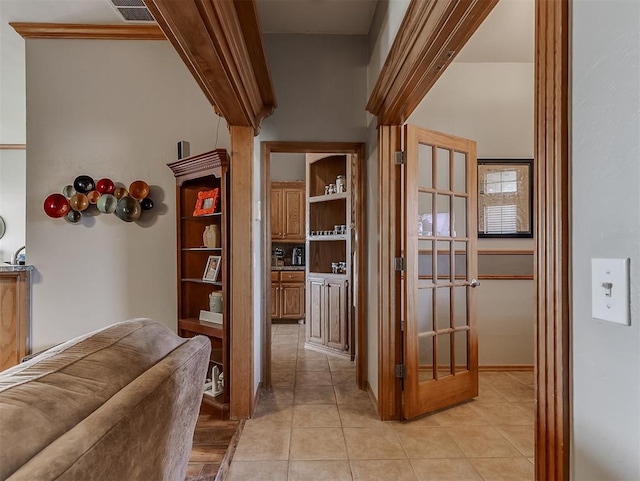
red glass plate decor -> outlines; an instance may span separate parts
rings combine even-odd
[[[196,203],[193,215],[196,216],[201,216],[214,213],[216,208],[219,195],[219,188],[215,188],[215,189],[207,191],[202,191],[198,192]]]

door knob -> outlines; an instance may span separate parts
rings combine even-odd
[[[477,279],[473,279],[470,283],[470,287],[475,288],[479,286],[480,284],[480,283]]]

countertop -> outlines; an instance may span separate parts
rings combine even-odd
[[[271,266],[271,270],[274,271],[303,271],[305,270],[305,266],[296,266],[287,265],[283,266]]]
[[[2,263],[4,264],[0,264],[0,272],[17,272],[30,271],[34,270],[34,266],[32,265],[18,265],[6,264]]]

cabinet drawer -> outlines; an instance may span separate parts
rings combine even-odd
[[[280,282],[305,282],[305,271],[280,271]]]
[[[281,273],[278,271],[271,271],[271,281],[274,282],[279,282],[280,278],[279,274]]]

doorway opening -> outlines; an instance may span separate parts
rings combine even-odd
[[[360,389],[366,389],[366,345],[365,292],[366,264],[360,259],[366,259],[364,182],[365,148],[364,143],[322,142],[262,142],[261,168],[263,182],[261,187],[263,203],[262,208],[263,228],[263,299],[262,376],[264,389],[270,389],[273,383],[272,370],[272,337],[286,333],[288,338],[281,343],[292,342],[294,334],[305,351],[315,350],[313,332],[307,324],[280,324],[272,330],[272,315],[295,321],[300,317],[296,307],[300,303],[318,307],[309,313],[303,311],[303,318],[331,315],[332,306],[340,305],[340,310],[347,309],[350,324],[348,340],[339,343],[355,362],[355,382]],[[336,214],[323,212],[313,206],[300,229],[294,225],[300,223],[299,208],[277,208],[279,212],[272,212],[272,203],[287,195],[292,203],[299,205],[299,186],[284,184],[282,192],[272,189],[272,157],[280,154],[297,154],[306,160],[305,206],[322,204],[324,200],[332,201],[331,205],[341,206],[343,199],[349,207],[348,219],[350,224],[329,222]],[[337,178],[333,165],[338,158],[348,159],[350,184],[344,186],[344,192],[324,192],[329,178]],[[349,275],[348,297],[342,297],[346,286],[336,287],[336,283],[331,281],[331,275],[339,279],[342,267]],[[287,268],[300,253],[302,245],[305,261],[311,260],[304,270]],[[308,276],[311,266],[327,278],[320,289],[312,276]],[[322,334],[325,345],[331,344],[331,323],[325,319],[326,334]],[[309,165],[315,161],[320,168],[309,180]],[[333,260],[336,255],[345,257],[343,266]],[[349,247],[350,257],[346,258],[347,250],[341,245],[346,242]],[[292,276],[291,282],[282,278],[283,274]],[[298,219],[286,225],[296,214]],[[287,249],[288,244],[293,244],[295,248]],[[274,248],[277,243],[283,247]],[[274,275],[278,284],[274,285]]]

